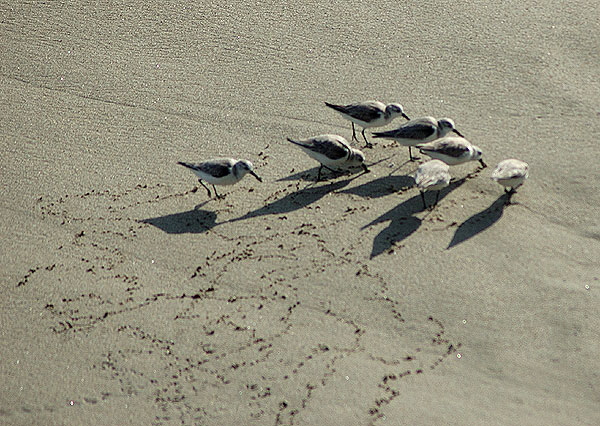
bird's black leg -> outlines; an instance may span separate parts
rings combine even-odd
[[[409,148],[409,153],[410,161],[415,161],[421,159],[418,157],[413,157],[412,153],[411,146],[407,147]]]
[[[440,194],[440,190],[438,190],[436,194],[435,203],[434,201],[434,206],[437,206],[439,199]]]
[[[213,189],[215,193],[216,198],[219,199],[223,199],[226,197],[223,195],[219,195],[217,192],[215,185],[213,185]]]
[[[201,179],[198,179],[199,183],[206,189],[208,193],[208,197],[211,198],[212,195],[209,188],[205,185]]]
[[[423,203],[423,209],[426,209],[427,208],[426,204],[425,195],[424,191],[421,191],[421,195]]]
[[[353,133],[352,139],[354,142],[354,140],[358,142],[358,140],[356,136],[355,129],[355,127],[354,122],[350,122],[352,123],[352,127]]]
[[[512,204],[512,200],[511,202],[512,197],[516,192],[516,190],[515,189],[511,187],[509,191],[506,187],[505,190],[506,195],[507,193],[507,198],[505,204],[505,205],[509,205]]]
[[[321,179],[321,172],[323,168],[324,168],[330,171],[335,174],[338,174],[339,172],[339,170],[336,170],[322,164],[321,165],[319,168],[317,181],[320,181]]]
[[[366,148],[371,148],[373,147],[372,143],[370,143],[367,139],[365,135],[365,128],[363,128],[362,132],[361,132],[366,144],[365,147]]]

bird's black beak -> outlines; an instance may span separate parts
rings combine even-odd
[[[480,164],[482,168],[486,168],[487,166],[485,162],[481,159],[479,159]]]
[[[250,171],[251,174],[260,182],[262,182],[262,178],[253,171]]]
[[[463,134],[461,134],[458,130],[454,129],[452,131],[459,136],[464,138]]]
[[[404,113],[402,113],[402,115],[406,120],[410,120],[410,118]]]

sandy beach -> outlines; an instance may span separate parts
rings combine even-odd
[[[1,198],[0,425],[600,425],[600,174],[598,167],[600,120],[600,14],[594,2],[449,2],[441,0],[401,3],[389,1],[236,2],[228,7],[210,2],[16,2],[0,4],[0,90]],[[364,150],[371,173],[331,174],[317,182],[317,163],[287,141],[331,132],[351,140],[351,125],[323,102],[343,104],[373,99],[401,103],[409,116],[451,117],[465,137],[483,149],[484,170],[475,161],[449,168],[453,179],[434,210],[425,210],[412,176],[426,158],[410,163],[406,147],[376,138],[374,148]],[[248,176],[235,186],[218,188],[225,200],[210,199],[193,174],[176,163],[228,157],[251,160],[263,183]],[[528,162],[531,176],[507,204],[503,188],[490,178],[496,163],[512,157]],[[400,117],[382,130],[392,129],[405,121]]]

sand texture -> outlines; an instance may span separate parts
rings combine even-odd
[[[0,4],[0,108],[1,180],[0,425],[600,425],[600,140],[600,11],[594,2],[531,1],[479,2],[428,0],[417,2],[370,1],[236,2],[230,6],[211,1],[45,2],[17,0]],[[453,179],[434,210],[424,210],[412,177],[420,162],[409,162],[407,148],[381,139],[364,151],[371,174],[331,174],[316,183],[317,163],[287,141],[331,132],[351,140],[351,124],[324,105],[325,101],[341,104],[371,99],[401,103],[409,116],[451,117],[464,135],[483,150],[486,170],[474,162],[450,167]],[[247,176],[238,185],[219,188],[226,198],[214,201],[178,161],[196,162],[218,156],[251,160],[264,183]],[[489,178],[496,163],[510,157],[529,162],[530,177],[507,206],[503,188]],[[400,117],[381,131],[404,122]]]

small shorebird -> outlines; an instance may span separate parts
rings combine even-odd
[[[252,174],[259,182],[263,181],[253,170],[253,166],[251,162],[246,160],[237,160],[228,158],[222,159],[215,159],[197,163],[177,162],[183,166],[189,168],[192,172],[198,176],[198,180],[207,191],[210,199],[211,195],[210,189],[202,182],[205,181],[212,185],[216,198],[221,199],[225,197],[218,194],[215,185],[232,185],[238,182],[248,173]]]
[[[353,133],[352,140],[358,141],[355,130],[355,123],[363,128],[362,135],[366,143],[366,148],[371,148],[372,144],[367,139],[365,135],[365,129],[368,128],[385,126],[398,116],[402,116],[408,120],[410,118],[403,112],[403,107],[399,104],[394,103],[386,105],[378,101],[365,101],[367,102],[354,103],[347,105],[338,105],[325,102],[327,106],[337,111],[346,119],[351,121]]]
[[[350,147],[347,141],[341,136],[329,134],[324,134],[302,140],[295,141],[289,138],[287,140],[292,143],[299,146],[306,154],[320,163],[317,180],[321,179],[321,172],[323,167],[335,172],[331,167],[340,167],[348,168],[361,166],[366,173],[370,171],[364,163],[365,159],[364,154],[360,151]]]
[[[511,194],[515,193],[517,188],[520,187],[529,176],[529,167],[527,163],[516,159],[507,159],[500,162],[492,174],[492,179],[497,182],[505,188],[505,192]]]
[[[411,147],[438,139],[444,137],[451,131],[461,136],[463,135],[455,129],[455,125],[453,120],[448,118],[442,118],[438,120],[432,117],[428,116],[411,120],[394,130],[373,133],[373,138],[383,138],[393,140],[409,148],[410,161],[414,161],[416,159],[412,156]]]
[[[449,167],[447,164],[439,160],[435,159],[420,165],[415,174],[415,181],[420,191],[423,202],[424,209],[427,208],[425,197],[425,191],[437,191],[435,201],[430,208],[432,209],[437,205],[441,189],[449,185],[450,180]]]
[[[487,167],[482,158],[482,150],[476,146],[471,144],[468,140],[462,137],[457,137],[447,136],[426,144],[418,145],[420,152],[427,155],[432,158],[441,160],[449,165],[456,165],[471,161],[478,160],[483,168]]]

